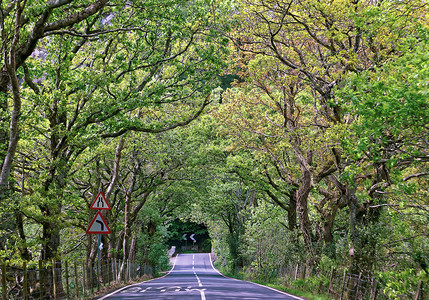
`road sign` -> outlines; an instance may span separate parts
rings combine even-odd
[[[107,226],[107,222],[104,219],[100,211],[98,211],[92,221],[88,227],[86,231],[87,234],[110,234],[111,232],[110,228]]]
[[[187,234],[183,234],[182,236],[183,240],[187,240]]]
[[[106,199],[102,191],[100,191],[90,207],[90,209],[106,210],[110,210],[111,208]]]
[[[194,237],[195,235],[196,234],[192,234],[190,237],[190,239],[193,241],[194,245],[196,241]]]

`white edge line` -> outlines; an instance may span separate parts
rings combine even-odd
[[[241,281],[250,283],[258,286],[266,288],[271,290],[288,296],[293,298],[301,300],[305,300],[305,298],[303,298],[287,293],[274,288],[263,285],[249,281],[241,280],[233,278],[228,277],[223,274],[218,270],[214,267],[211,256],[210,252],[209,254],[210,262],[212,267],[217,273],[225,278],[232,279],[237,281]]]
[[[102,300],[115,294],[127,288],[132,287],[136,285],[144,284],[144,283],[156,280],[161,279],[169,275],[174,269],[177,261],[177,257],[180,255],[178,253],[174,261],[174,263],[171,269],[164,275],[160,277],[148,280],[123,287],[112,292],[99,298],[98,299],[98,300]]]

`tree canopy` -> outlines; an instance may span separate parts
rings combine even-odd
[[[103,236],[102,259],[137,260],[141,266],[149,266],[154,274],[168,265],[167,248],[187,230],[207,230],[212,249],[221,267],[259,279],[271,280],[292,262],[305,264],[307,276],[335,268],[359,276],[382,278],[384,294],[389,297],[411,297],[406,284],[428,280],[428,162],[429,103],[428,6],[424,0],[354,1],[215,0],[171,1],[152,0],[46,1],[16,0],[0,4],[1,57],[0,90],[0,258],[9,266],[21,266],[23,262],[68,262],[83,257],[88,269],[97,257],[96,237],[84,233],[94,214],[89,207],[99,191],[103,191],[112,209],[102,213],[113,233]],[[351,292],[346,295],[351,299],[358,297]]]

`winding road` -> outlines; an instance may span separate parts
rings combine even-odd
[[[284,299],[289,300],[304,299],[299,297],[292,295],[264,286],[245,281],[238,280],[230,278],[224,276],[214,268],[209,254],[181,254],[176,257],[174,265],[172,269],[166,276],[121,288],[113,292],[99,298],[99,300],[110,299],[130,299],[177,300],[181,299],[186,300],[233,300]]]

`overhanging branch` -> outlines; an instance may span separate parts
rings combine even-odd
[[[148,133],[159,133],[174,129],[178,127],[182,127],[187,125],[199,117],[205,108],[205,107],[211,103],[210,98],[211,92],[206,98],[203,103],[199,110],[193,115],[191,116],[186,120],[181,122],[177,122],[173,124],[166,126],[158,128],[153,128],[134,126],[129,126],[122,129],[116,132],[103,134],[100,136],[103,138],[109,138],[121,136],[123,134],[129,131],[143,132]]]

